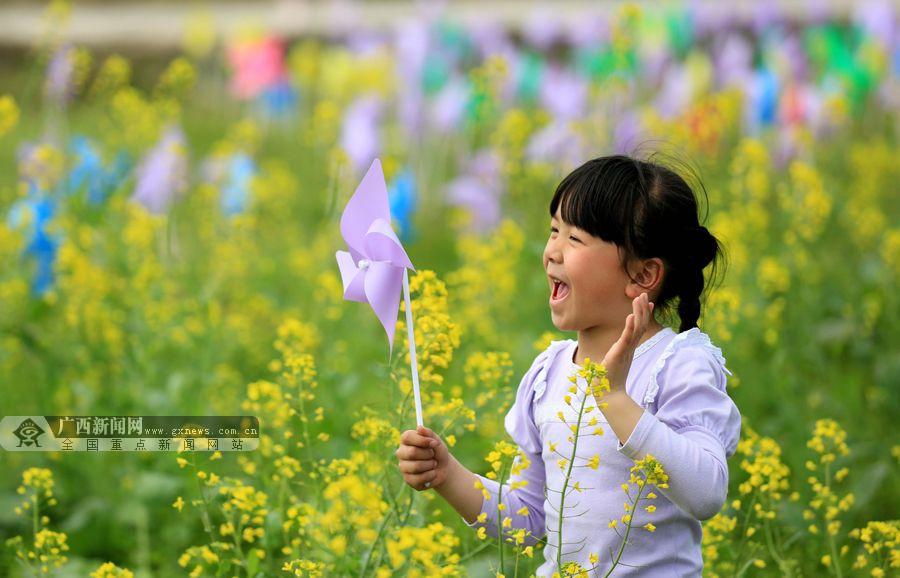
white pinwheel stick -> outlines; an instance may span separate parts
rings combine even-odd
[[[404,268],[403,286],[406,314],[406,322],[408,330],[408,336],[413,387],[417,422],[417,426],[423,426],[422,410],[418,375],[416,351],[409,291],[408,276],[407,270]]]

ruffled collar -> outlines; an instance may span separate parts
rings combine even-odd
[[[675,331],[669,327],[665,326],[648,339],[639,345],[635,350],[633,359],[637,359],[641,355],[650,349],[666,336],[671,334],[675,334]],[[584,367],[575,363],[574,358],[578,344],[577,340],[568,340],[570,343],[566,350],[567,354],[566,359],[570,367],[578,368]]]
[[[535,401],[541,398],[546,389],[546,381],[551,367],[558,354],[565,354],[565,361],[570,369],[577,369],[583,367],[576,364],[573,360],[574,354],[578,343],[576,339],[554,341],[539,355],[537,362],[540,366],[534,380]],[[634,358],[638,357],[650,349],[666,336],[675,332],[668,326],[659,331],[636,348]]]

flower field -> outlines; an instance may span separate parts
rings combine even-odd
[[[741,442],[730,464],[730,495],[723,512],[703,523],[704,576],[892,576],[900,569],[900,443],[896,425],[900,412],[900,25],[891,3],[866,2],[846,12],[787,16],[770,3],[745,20],[671,4],[655,12],[626,4],[571,25],[537,17],[518,30],[454,22],[452,8],[397,25],[396,30],[287,40],[253,28],[233,38],[219,37],[205,18],[193,20],[176,55],[142,57],[69,45],[59,36],[71,7],[54,1],[46,12],[48,34],[26,54],[0,67],[0,415],[252,415],[260,418],[260,448],[246,452],[0,452],[0,576],[309,576],[332,577],[531,576],[543,555],[512,528],[503,544],[473,531],[434,491],[416,492],[404,483],[394,454],[401,431],[416,428],[403,303],[390,359],[383,329],[366,304],[345,301],[334,251],[342,249],[340,214],[374,157],[382,160],[394,224],[416,269],[409,277],[424,420],[471,470],[505,479],[517,466],[502,423],[523,373],[550,341],[577,337],[554,331],[541,255],[549,232],[548,205],[559,179],[583,161],[603,154],[657,151],[697,183],[707,227],[724,242],[728,265],[707,296],[699,324],[728,359],[730,393],[744,417]],[[623,519],[600,531],[654,532],[652,489],[667,479],[651,455],[623,481]],[[559,576],[604,576],[617,558],[599,551],[594,571],[565,565]]]

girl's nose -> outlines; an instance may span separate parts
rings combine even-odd
[[[545,263],[551,261],[558,264],[561,260],[561,251],[557,249],[552,239],[547,242],[545,248],[543,257]]]

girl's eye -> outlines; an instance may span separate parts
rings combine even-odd
[[[559,231],[555,228],[555,227],[551,227],[550,229],[551,233],[554,233]]]
[[[580,238],[579,240],[578,238],[574,236],[570,236],[570,240],[571,239],[575,241],[580,242]]]

